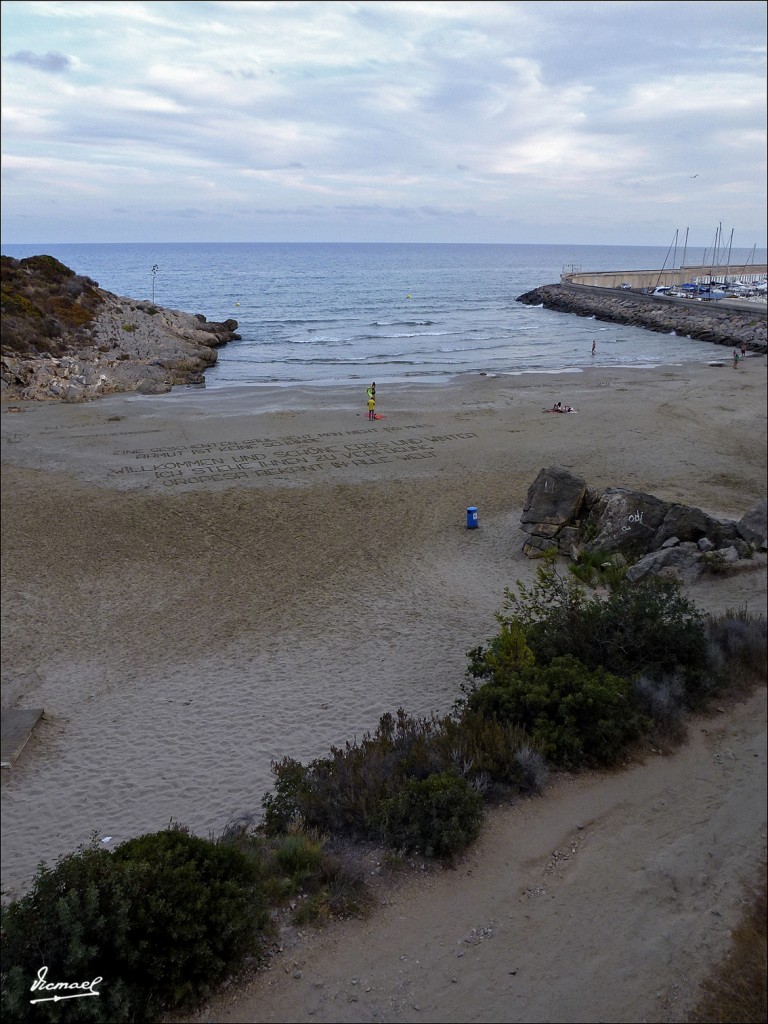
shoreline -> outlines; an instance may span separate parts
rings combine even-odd
[[[362,377],[354,381],[327,381],[253,382],[197,385],[177,384],[167,392],[155,394],[128,391],[103,394],[87,403],[71,403],[53,399],[45,400],[29,399],[6,393],[0,394],[0,408],[11,406],[37,408],[97,406],[125,401],[148,407],[155,406],[158,410],[186,399],[189,403],[246,400],[254,395],[267,396],[277,402],[248,411],[255,415],[280,410],[279,399],[285,399],[285,406],[293,411],[309,411],[319,405],[329,409],[362,406],[369,380]],[[732,357],[726,353],[708,360],[692,359],[669,363],[619,364],[595,364],[552,369],[527,369],[506,372],[464,371],[433,381],[418,379],[379,383],[377,399],[381,401],[400,400],[409,395],[417,397],[422,391],[426,399],[435,397],[441,389],[467,392],[471,398],[483,388],[490,390],[505,383],[519,382],[527,389],[536,386],[554,386],[560,377],[566,387],[581,379],[588,384],[594,377],[614,375],[618,380],[640,376],[669,377],[670,372],[689,373],[706,370],[732,369]],[[759,352],[748,352],[744,358],[749,366],[766,364],[766,355]]]
[[[492,635],[504,588],[532,578],[537,566],[523,555],[519,521],[528,488],[544,465],[566,465],[595,487],[626,486],[728,518],[740,518],[766,490],[766,358],[751,357],[737,370],[691,364],[636,373],[595,367],[575,376],[475,377],[437,388],[381,388],[377,405],[385,419],[367,422],[363,388],[188,390],[161,396],[115,395],[84,404],[3,401],[3,581],[2,707],[44,707],[43,718],[13,769],[3,771],[3,885],[10,893],[27,884],[38,863],[71,852],[95,833],[116,842],[177,820],[199,834],[218,833],[232,813],[259,812],[261,796],[271,788],[270,759],[289,755],[305,762],[375,727],[381,715],[402,706],[411,714],[445,713],[459,694],[468,650]],[[766,607],[765,557],[760,555],[748,572],[701,579],[689,592],[703,611]],[[577,416],[543,416],[555,397],[575,406]],[[467,531],[464,512],[476,505],[481,528]]]

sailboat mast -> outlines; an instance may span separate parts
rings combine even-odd
[[[663,265],[659,273],[656,283],[655,287],[659,287],[660,282],[663,274],[666,268],[670,253],[673,249],[673,245],[676,245],[677,237],[677,230],[675,237],[669,247],[667,251]],[[674,262],[673,265],[674,268]]]
[[[725,284],[727,285],[728,278],[731,259],[732,246],[734,230],[732,227],[732,229],[729,240],[727,260],[726,265]]]
[[[684,278],[685,274],[685,267],[687,251],[688,237],[689,229],[687,226],[686,231],[685,238],[683,255],[681,263],[681,277]],[[680,283],[685,283],[684,280]]]

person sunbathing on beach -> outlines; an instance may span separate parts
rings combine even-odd
[[[559,401],[554,404],[553,409],[552,411],[557,412],[559,412],[563,411],[562,407],[562,403]]]

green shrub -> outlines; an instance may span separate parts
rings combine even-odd
[[[167,1008],[177,1007],[207,992],[231,972],[239,970],[244,955],[255,947],[258,929],[268,923],[257,887],[257,864],[234,846],[197,838],[178,827],[125,842],[111,852],[89,847],[63,858],[52,870],[41,865],[29,894],[3,908],[2,979],[4,1013],[14,1021],[146,1021]],[[80,981],[101,977],[99,997],[30,1006],[30,984],[44,964],[52,981]]]
[[[273,793],[266,794],[263,799],[265,830],[272,835],[285,831],[292,822],[301,821],[307,827],[316,828],[358,840],[378,837],[378,812],[381,801],[390,797],[406,778],[426,778],[445,767],[442,750],[439,742],[442,726],[439,718],[416,719],[399,709],[397,715],[384,714],[375,733],[366,733],[360,743],[347,743],[344,748],[332,748],[330,756],[315,760],[305,767],[289,757],[273,763],[272,770],[276,780]]]
[[[489,718],[470,710],[464,710],[458,720],[446,720],[444,724],[444,743],[454,769],[474,788],[491,798],[504,795],[511,790],[516,793],[538,792],[546,779],[547,773],[543,758],[531,745],[530,737],[518,725]]]
[[[75,272],[50,255],[35,255],[35,256],[23,258],[19,261],[19,265],[26,270],[30,270],[41,279],[59,283],[75,276]]]
[[[31,319],[42,319],[43,315],[42,311],[24,295],[10,288],[3,281],[0,291],[0,301],[2,305],[2,312],[4,317],[11,316],[27,317]]]
[[[309,793],[309,771],[298,760],[286,756],[278,761],[273,761],[270,768],[275,778],[273,791],[265,794],[262,800],[264,815],[263,823],[266,834],[277,835],[287,832],[291,825],[301,820]]]
[[[142,989],[150,988],[171,1005],[181,1005],[222,980],[254,945],[257,926],[265,924],[257,887],[258,872],[253,862],[234,846],[214,843],[176,828],[139,837],[122,844],[112,853],[116,863],[126,871],[136,903],[132,909],[132,957],[138,957],[138,982]]]
[[[410,779],[390,798],[383,801],[379,810],[379,826],[382,837],[393,847],[406,851],[415,851],[431,857],[450,857],[463,849],[477,838],[483,818],[483,798],[463,779],[451,772],[441,772],[424,779]]]
[[[333,917],[357,916],[366,910],[369,900],[365,885],[365,873],[353,851],[346,845],[342,852],[333,851],[327,837],[298,823],[291,824],[286,832],[269,836],[262,825],[255,826],[253,816],[245,815],[229,821],[220,840],[228,842],[247,853],[257,864],[261,888],[274,911],[290,906],[294,922],[298,924]]]
[[[323,859],[323,841],[304,832],[296,830],[287,834],[276,851],[276,860],[279,866],[299,885],[312,877],[317,870]]]
[[[623,556],[598,551],[594,552],[583,552],[579,557],[578,561],[569,563],[568,568],[569,572],[583,583],[589,586],[604,585],[614,588],[620,585],[626,574],[627,568],[624,562]]]
[[[369,901],[365,889],[365,877],[362,869],[327,848],[326,840],[315,833],[294,827],[288,835],[276,839],[274,846],[276,867],[287,873],[284,883],[286,894],[291,897],[292,916],[295,923],[300,924],[338,917],[358,916],[365,911]]]
[[[557,765],[573,768],[589,765],[614,763],[629,744],[638,738],[648,726],[633,697],[631,683],[600,668],[590,670],[571,655],[554,658],[548,665],[533,667],[480,686],[467,700],[467,710],[497,721],[515,725],[525,730],[538,750]]]
[[[88,848],[65,857],[52,869],[40,865],[30,894],[2,908],[2,1006],[4,1019],[20,1022],[35,1021],[67,1022],[78,1021],[131,1021],[136,995],[122,974],[119,951],[125,951],[130,959],[131,901],[127,880],[116,870],[111,854],[104,850]],[[55,1003],[30,1004],[30,986],[44,965],[50,981],[83,981],[103,977],[103,983],[95,986],[100,996]]]
[[[547,774],[542,757],[520,727],[465,712],[456,717],[417,719],[399,709],[396,715],[384,714],[374,734],[366,733],[361,742],[332,749],[329,757],[318,759],[305,766],[289,757],[273,763],[274,790],[263,797],[265,835],[276,837],[293,828],[316,829],[355,841],[373,841],[419,849],[435,857],[456,852],[459,844],[471,841],[474,829],[450,822],[438,826],[441,796],[448,785],[445,779],[456,779],[473,794],[472,805],[482,806],[482,795],[536,791]],[[529,666],[533,659],[518,628],[506,629],[495,658],[499,666]],[[418,813],[419,801],[433,802],[421,835],[409,815]]]
[[[553,557],[545,557],[531,589],[518,583],[518,594],[505,590],[503,612],[496,616],[503,627],[518,622],[538,664],[547,664],[555,658],[571,654],[590,669],[601,667],[614,674],[629,677],[641,674],[657,679],[681,672],[689,699],[695,703],[703,688],[707,663],[705,618],[680,591],[679,585],[673,581],[650,576],[631,584],[622,579],[606,597],[588,597],[577,581],[563,579],[556,571]],[[484,651],[470,663],[470,674],[487,659]]]
[[[499,679],[516,674],[525,669],[533,666],[536,662],[533,652],[526,642],[526,636],[520,621],[515,618],[507,619],[497,616],[501,627],[499,633],[489,640],[487,648],[480,646],[468,652],[470,662],[467,675],[471,679]]]

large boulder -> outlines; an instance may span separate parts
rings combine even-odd
[[[765,550],[768,545],[768,504],[765,498],[761,498],[752,510],[747,512],[736,525],[736,531],[742,539],[760,549]]]
[[[733,569],[732,563],[746,564],[756,548],[766,549],[766,499],[762,499],[738,522],[715,517],[696,507],[667,502],[647,493],[620,487],[611,487],[601,493],[587,486],[583,478],[564,468],[555,466],[541,470],[528,491],[520,522],[526,537],[522,549],[529,558],[537,558],[550,549],[556,549],[577,561],[586,553],[613,555],[634,563],[628,575],[631,582],[651,572],[689,581],[706,569],[715,572]]]
[[[562,528],[569,525],[578,517],[587,489],[585,480],[566,469],[558,467],[550,467],[541,470],[533,483],[529,488],[520,521],[522,530],[528,534],[545,539],[554,538]]]
[[[660,547],[670,538],[675,537],[684,542],[697,542],[703,538],[707,538],[718,548],[732,544],[737,537],[737,524],[733,521],[722,520],[707,514],[697,507],[674,504],[667,511],[654,539],[653,549]]]
[[[586,535],[590,538],[584,545],[584,551],[600,551],[608,553],[623,551],[646,552],[655,548],[655,537],[670,507],[668,503],[648,494],[614,486],[605,490],[590,511],[586,524]]]
[[[627,570],[627,581],[636,582],[651,574],[658,574],[685,582],[692,582],[702,574],[704,568],[703,555],[695,543],[688,542],[677,546],[654,551],[643,556]]]

